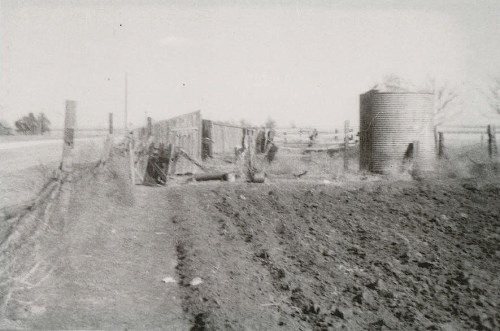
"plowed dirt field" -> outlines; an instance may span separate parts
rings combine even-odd
[[[500,327],[499,301],[500,297],[500,182],[496,179],[398,180],[388,179],[324,182],[320,180],[270,180],[263,184],[215,182],[171,185],[167,187],[129,187],[125,160],[116,157],[104,170],[67,183],[49,223],[35,229],[16,246],[2,253],[0,328],[63,329],[276,330],[494,330]]]

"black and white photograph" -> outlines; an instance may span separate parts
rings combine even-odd
[[[0,330],[110,330],[233,331],[287,330],[320,331],[349,330],[500,330],[500,0],[0,0]]]

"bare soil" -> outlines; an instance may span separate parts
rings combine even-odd
[[[438,179],[417,181],[386,179],[349,181],[332,178],[328,181],[305,177],[292,180],[272,179],[263,184],[214,182],[171,185],[167,187],[129,187],[126,176],[126,160],[116,158],[104,172],[71,182],[66,204],[62,194],[59,208],[48,227],[32,243],[3,254],[11,260],[24,251],[25,260],[17,258],[16,267],[3,272],[3,307],[0,313],[0,328],[86,329],[263,330],[495,330],[500,326],[498,303],[500,298],[500,183],[499,179]],[[177,283],[161,282],[167,276],[172,277]],[[31,250],[38,260],[27,259]],[[33,285],[20,284],[20,279]]]
[[[172,216],[178,240],[179,274],[184,281],[200,276],[205,283],[195,288],[184,282],[184,307],[195,319],[196,330],[257,330],[268,329],[299,330],[382,330],[423,330],[498,329],[498,318],[500,243],[500,185],[474,182],[396,181],[371,182],[350,188],[344,183],[340,186],[296,181],[284,183],[189,186],[168,189],[163,192],[166,201],[177,206],[177,213]]]

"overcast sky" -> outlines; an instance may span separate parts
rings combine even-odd
[[[128,72],[129,98],[129,122],[141,126],[147,114],[157,120],[201,109],[204,118],[231,121],[246,120],[261,125],[269,115],[281,125],[336,126],[348,119],[357,124],[359,115],[359,96],[388,74],[396,74],[420,84],[430,77],[459,86],[465,91],[464,111],[471,119],[489,113],[478,90],[492,76],[500,73],[500,1],[209,1],[0,1],[0,118],[10,122],[29,112],[45,112],[55,127],[62,127],[65,99],[77,100],[78,127],[106,126],[107,112],[114,112],[117,124],[122,126],[124,103],[124,76]]]

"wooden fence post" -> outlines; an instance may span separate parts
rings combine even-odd
[[[151,117],[147,117],[147,138],[151,137],[153,133],[152,120],[152,118]]]
[[[490,158],[494,158],[496,156],[497,152],[496,140],[495,133],[495,126],[493,125],[488,125],[487,129],[488,139],[488,154]]]
[[[444,136],[443,132],[438,132],[438,157],[440,158],[444,157]]]
[[[130,169],[131,179],[132,185],[135,185],[135,171],[134,158],[134,154],[133,139],[134,139],[133,135],[133,131],[130,131],[129,136],[128,134],[129,142],[129,155]]]
[[[105,164],[109,158],[111,150],[113,143],[113,114],[109,112],[108,121],[108,135],[105,140],[105,144],[102,156],[101,157],[101,165]]]
[[[71,100],[66,100],[64,135],[63,153],[61,165],[61,170],[65,172],[72,172],[73,160],[74,136],[76,118],[76,102]]]
[[[347,119],[344,123],[344,170],[347,171],[348,169],[348,145],[349,141],[348,137],[349,133],[349,122]]]
[[[109,121],[108,119],[109,127],[109,132],[107,132],[111,135],[113,135],[113,113],[109,113]]]
[[[210,157],[211,159],[213,156],[213,122],[210,120],[203,120],[202,125],[202,149],[203,151],[202,156],[203,160],[204,160]]]

